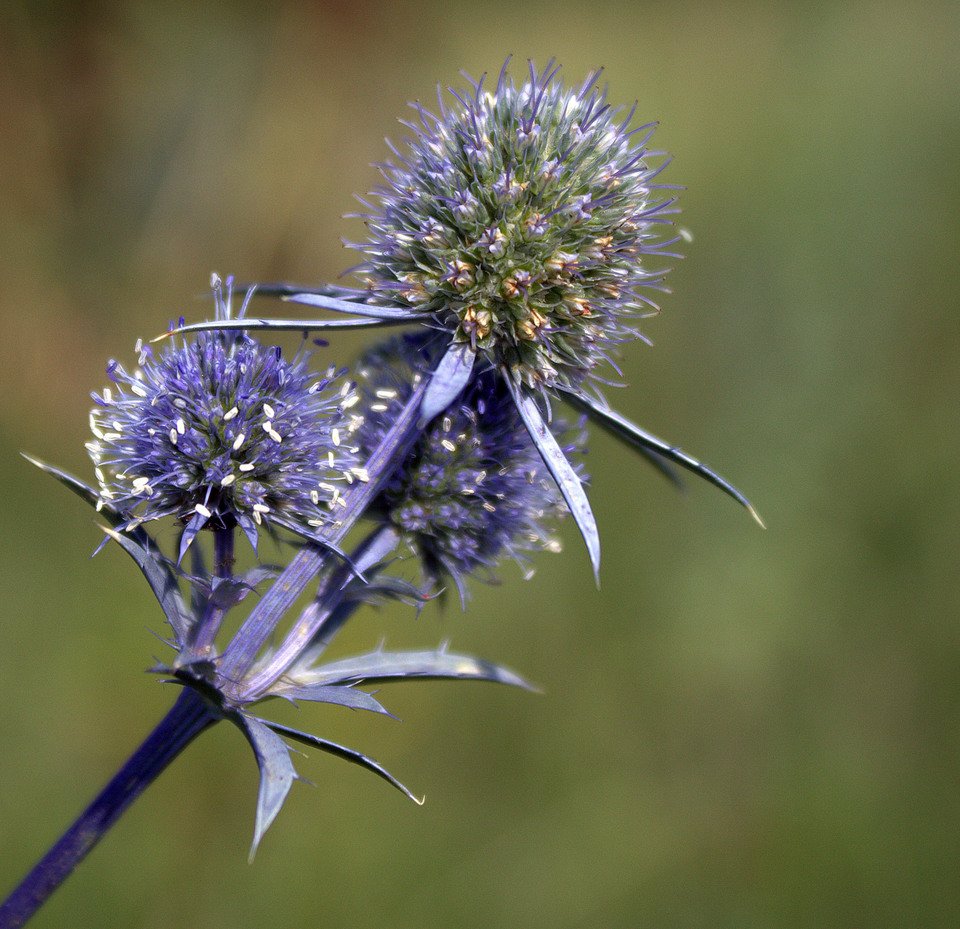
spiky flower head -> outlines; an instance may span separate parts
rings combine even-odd
[[[429,576],[450,575],[463,592],[464,577],[480,570],[487,574],[505,553],[526,564],[525,554],[538,550],[559,551],[559,543],[551,533],[552,523],[568,512],[502,381],[489,371],[476,377],[456,403],[430,424],[385,487],[377,504],[381,515],[413,546]],[[378,446],[421,377],[432,368],[443,348],[442,340],[421,333],[392,339],[364,355],[355,370],[362,401],[363,422],[356,436],[362,449],[370,451]],[[555,423],[556,430],[569,433],[568,452],[583,452],[584,433]]]
[[[483,77],[464,91],[451,89],[452,103],[440,102],[439,117],[417,104],[418,122],[403,122],[414,134],[406,141],[409,151],[381,168],[386,182],[365,201],[369,241],[352,246],[366,254],[359,268],[372,292],[436,317],[440,324],[509,369],[516,381],[531,386],[578,387],[621,342],[637,337],[631,326],[640,314],[657,308],[642,291],[662,288],[663,269],[649,265],[649,256],[668,255],[660,230],[674,210],[674,200],[653,182],[666,163],[652,164],[645,146],[653,130],[651,125],[630,129],[634,109],[625,114],[608,104],[595,71],[577,88],[566,87],[557,76],[559,68],[550,63],[538,74],[531,63],[528,79],[518,86],[504,68],[493,91],[485,91]]]
[[[209,331],[185,342],[170,341],[159,354],[138,342],[138,366],[130,373],[114,360],[106,368],[112,385],[95,395],[89,423],[94,437],[87,445],[99,481],[101,498],[129,515],[129,526],[170,515],[185,523],[185,545],[202,529],[239,525],[255,544],[259,525],[280,525],[309,536],[324,523],[339,498],[341,484],[352,479],[357,463],[352,435],[358,420],[347,410],[358,401],[353,386],[333,367],[321,376],[309,370],[304,350],[288,361],[278,347],[266,346],[239,332]],[[217,319],[230,318],[230,293],[224,300],[218,278],[213,278]]]

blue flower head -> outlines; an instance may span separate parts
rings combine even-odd
[[[675,211],[674,197],[653,181],[665,165],[646,149],[653,125],[630,128],[633,110],[625,114],[607,103],[595,71],[578,87],[566,87],[558,77],[559,68],[550,63],[538,74],[531,64],[528,79],[517,85],[504,67],[494,88],[485,90],[483,78],[441,100],[438,116],[416,104],[417,121],[403,123],[412,130],[405,152],[380,168],[386,182],[366,199],[369,240],[353,246],[365,255],[357,269],[371,291],[430,317],[510,372],[518,384],[577,387],[603,363],[617,344],[637,337],[632,327],[639,316],[656,308],[645,291],[661,289],[664,271],[651,257],[667,254],[662,229]]]
[[[525,565],[527,553],[538,550],[559,551],[559,543],[550,530],[556,519],[568,511],[504,384],[490,371],[475,378],[456,403],[430,424],[386,483],[375,509],[414,548],[430,578],[452,577],[463,595],[465,577],[478,572],[488,575],[503,555],[510,555]],[[367,353],[357,365],[356,374],[362,400],[358,408],[364,419],[356,437],[362,450],[368,454],[378,447],[417,383],[431,371],[444,347],[432,334],[421,334],[395,338]],[[561,421],[552,427],[569,442],[566,453],[583,453],[584,430],[568,430]]]
[[[340,501],[341,487],[353,479],[357,463],[352,437],[357,421],[347,410],[358,401],[352,386],[333,368],[320,377],[309,370],[305,351],[287,361],[279,348],[264,345],[241,333],[210,331],[182,344],[172,342],[155,356],[148,346],[139,346],[138,367],[131,373],[113,360],[107,370],[113,385],[96,394],[90,422],[94,438],[86,446],[95,465],[102,500],[129,514],[129,526],[171,515],[185,524],[184,549],[200,529],[239,525],[255,543],[259,526],[284,526],[306,536],[313,535]],[[230,318],[230,301],[214,279],[217,319]]]

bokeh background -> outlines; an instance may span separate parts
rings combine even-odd
[[[345,638],[341,650],[442,640],[513,666],[544,687],[542,696],[475,685],[413,684],[384,695],[403,723],[330,708],[302,709],[303,725],[369,752],[428,798],[419,809],[364,772],[323,756],[297,762],[316,787],[298,785],[251,867],[246,862],[254,811],[256,767],[237,731],[221,726],[190,747],[35,919],[38,927],[526,927],[702,929],[769,927],[953,927],[960,924],[960,606],[958,571],[960,147],[958,7],[940,2],[815,3],[341,3],[6,3],[0,24],[0,620],[0,892],[18,879],[161,715],[173,694],[141,672],[161,650],[159,613],[134,568],[116,551],[88,559],[99,536],[88,509],[17,456],[25,449],[84,475],[88,392],[102,385],[104,364],[181,313],[200,319],[210,308],[199,299],[212,269],[247,279],[331,280],[353,260],[339,237],[361,235],[350,194],[369,189],[408,99],[432,99],[435,82],[499,67],[504,56],[559,58],[570,81],[604,64],[613,98],[662,123],[657,142],[676,156],[668,179],[685,184],[683,224],[695,234],[651,333],[657,346],[631,348],[617,407],[715,465],[752,496],[770,525],[763,533],[728,499],[695,480],[681,496],[614,442],[595,436],[589,469],[606,552],[599,592],[575,536],[526,583],[507,565],[500,588],[477,588],[469,610],[368,612]],[[328,352],[347,362],[362,340],[342,338]]]

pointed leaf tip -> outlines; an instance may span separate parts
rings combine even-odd
[[[538,690],[513,671],[503,666],[468,655],[451,652],[442,646],[434,651],[411,651],[389,652],[380,649],[371,653],[321,665],[304,672],[296,678],[299,684],[325,685],[363,682],[367,684],[414,680],[472,680],[497,683],[532,691]]]
[[[238,714],[234,720],[244,733],[254,751],[260,771],[260,777],[254,835],[249,857],[251,862],[263,836],[278,814],[297,775],[290,757],[290,748],[268,725],[254,717]]]
[[[357,751],[328,740],[267,720],[258,720],[273,731],[301,743],[331,754],[363,767],[385,780],[419,806],[423,805],[425,798],[419,798],[377,762]]]
[[[540,455],[555,481],[576,523],[587,548],[597,585],[599,588],[600,542],[596,521],[583,485],[546,423],[535,399],[514,383],[508,371],[504,368],[502,375],[520,415]]]

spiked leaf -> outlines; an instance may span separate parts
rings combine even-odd
[[[254,835],[250,855],[251,861],[263,836],[278,814],[297,775],[290,757],[290,749],[274,731],[272,727],[257,718],[238,713],[233,720],[243,731],[254,751],[260,771],[260,777]]]
[[[372,305],[343,300],[320,293],[314,292],[304,292],[282,297],[285,302],[307,305],[342,313],[382,320],[409,321],[418,319],[419,315],[405,308]]]
[[[378,683],[408,680],[474,680],[498,683],[530,690],[534,689],[526,680],[507,668],[473,656],[451,653],[442,648],[431,651],[386,652],[381,650],[323,665],[296,675],[297,682],[329,685],[359,682]]]
[[[656,451],[645,446],[631,442],[636,451],[652,465],[678,489],[683,489],[684,483],[677,470],[668,459]],[[589,398],[573,391],[561,390],[560,392],[563,399],[576,409],[587,414],[589,418],[603,428],[609,428],[594,414],[594,408]],[[619,433],[614,433],[617,437],[629,440],[626,436]]]
[[[357,751],[338,744],[283,725],[265,720],[258,720],[274,732],[309,746],[336,756],[363,767],[381,777],[416,803],[422,805],[424,800],[415,796],[412,792],[374,760]]]
[[[765,529],[764,523],[750,501],[735,487],[708,467],[683,451],[646,431],[615,411],[584,395],[565,392],[564,397],[587,414],[589,418],[613,435],[640,450],[651,451],[672,461],[696,474],[723,491],[745,507],[757,523]]]
[[[346,686],[309,682],[302,685],[298,682],[289,682],[281,681],[267,691],[265,695],[282,697],[292,700],[301,700],[339,705],[352,709],[369,711],[386,715],[392,715],[369,693]]]
[[[544,462],[557,484],[578,527],[586,545],[596,579],[599,584],[600,544],[596,522],[581,481],[546,424],[534,398],[514,383],[509,371],[503,370],[503,377],[523,421]]]
[[[184,645],[194,620],[184,601],[175,577],[166,558],[147,540],[147,544],[133,535],[115,530],[105,526],[101,526],[102,531],[132,557],[142,572],[161,606],[166,617],[172,628],[178,645]]]
[[[303,332],[325,330],[343,330],[391,325],[406,325],[410,320],[400,318],[389,320],[374,318],[323,319],[317,320],[250,318],[205,321],[175,327],[150,340],[155,343],[179,334],[210,330],[262,330]]]
[[[97,511],[115,527],[127,522],[128,518],[108,502],[101,499],[99,492],[74,476],[26,453],[21,453],[23,458],[46,473],[52,476],[79,497],[89,504],[97,508]]]
[[[169,562],[159,551],[142,527],[118,533],[101,526],[108,536],[116,540],[138,565],[158,600],[179,644],[185,643],[188,632],[193,622],[193,616],[182,597],[176,576]],[[126,524],[129,518],[107,502],[102,501],[98,492],[74,476],[29,455],[23,454],[25,459],[56,479],[83,500],[98,508],[98,512],[115,528]]]

